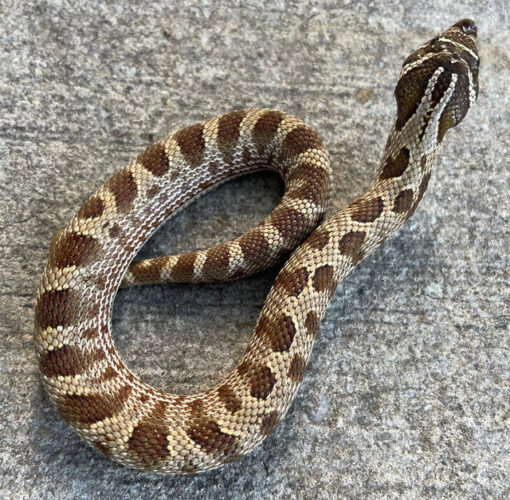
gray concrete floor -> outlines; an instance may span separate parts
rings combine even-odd
[[[510,107],[509,1],[309,1],[112,1],[92,2],[4,0],[0,6],[0,417],[0,498],[253,498],[508,497],[510,493],[509,267]],[[448,134],[428,192],[414,218],[339,287],[323,323],[303,385],[285,420],[264,444],[242,460],[223,469],[194,477],[165,477],[139,473],[115,464],[86,446],[59,417],[41,388],[32,343],[34,296],[51,237],[102,182],[152,141],[182,126],[229,110],[251,106],[277,107],[300,116],[320,132],[333,158],[336,184],[333,207],[340,208],[368,188],[395,109],[392,91],[403,59],[419,45],[463,16],[477,20],[482,60],[479,101],[461,126]],[[116,346],[133,370],[158,388],[187,394],[204,388],[229,372],[241,356],[276,269],[250,279],[216,286],[154,286],[120,292],[115,304],[114,325]],[[235,236],[265,216],[279,200],[281,186],[274,176],[262,174],[235,180],[195,204],[164,227],[143,250],[144,257],[200,247]]]

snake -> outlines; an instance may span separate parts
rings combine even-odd
[[[51,243],[48,260],[38,290],[35,311],[35,341],[38,364],[44,388],[60,414],[86,442],[115,461],[141,470],[172,474],[190,474],[219,467],[245,455],[270,435],[287,411],[302,380],[321,321],[340,281],[411,217],[427,189],[437,151],[447,130],[459,124],[478,97],[478,75],[477,26],[471,19],[462,19],[415,51],[404,61],[394,93],[398,108],[373,183],[364,196],[327,218],[326,213],[332,190],[330,157],[318,133],[294,116],[274,109],[247,109],[235,111],[186,127],[150,146],[104,184],[84,203],[64,229],[58,230]],[[171,394],[152,387],[128,369],[115,348],[112,333],[112,306],[119,288],[152,283],[209,283],[238,279],[268,268],[289,254],[265,301],[244,354],[231,372],[212,387],[197,394]],[[231,241],[201,250],[137,261],[133,258],[156,229],[194,200],[231,178],[259,170],[275,171],[284,179],[284,194],[276,207],[260,224]]]

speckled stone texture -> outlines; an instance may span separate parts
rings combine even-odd
[[[300,2],[219,1],[87,2],[5,0],[0,6],[0,377],[0,498],[255,498],[508,497],[510,493],[509,226],[510,82],[509,2],[448,1]],[[40,384],[32,342],[34,296],[52,236],[101,183],[154,140],[184,125],[237,108],[256,106],[277,107],[299,116],[319,131],[332,155],[336,185],[333,205],[338,209],[362,194],[370,182],[396,107],[392,93],[402,60],[416,47],[463,16],[477,20],[482,61],[478,103],[461,126],[448,133],[427,194],[412,220],[339,286],[322,326],[303,385],[285,420],[262,446],[236,464],[194,477],[166,477],[139,473],[116,464],[84,445],[52,407]],[[149,286],[119,292],[113,317],[116,346],[131,368],[157,388],[184,393],[199,391],[228,373],[242,354],[265,297],[278,270],[230,284],[199,286]],[[204,198],[167,224],[143,249],[143,257],[203,247],[232,237],[260,221],[276,204],[282,191],[278,178],[266,173],[235,180]]]

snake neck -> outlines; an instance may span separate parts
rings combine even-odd
[[[444,71],[440,66],[429,79],[420,101],[417,102],[415,111],[407,115],[406,120],[402,119],[403,111],[409,105],[406,101],[406,94],[402,92],[397,95],[398,112],[387,140],[378,171],[374,189],[383,188],[396,190],[405,188],[409,182],[418,183],[425,177],[430,175],[437,151],[445,132],[444,115],[454,96],[455,87],[458,79],[457,75],[452,75],[440,97],[435,94],[438,81]],[[405,66],[399,80],[405,75]]]
[[[342,228],[338,236],[341,239],[346,231],[354,231],[358,234],[363,234],[363,257],[368,256],[405,223],[414,213],[426,192],[439,144],[438,133],[441,111],[446,106],[447,100],[434,107],[424,99],[410,119],[401,126],[396,119],[388,137],[374,183],[365,195],[334,216],[329,224],[333,232],[337,227]],[[340,263],[340,278],[350,269]]]

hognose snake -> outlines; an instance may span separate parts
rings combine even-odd
[[[331,167],[328,153],[316,133],[296,118],[280,111],[260,109],[236,111],[186,128],[153,145],[106,182],[78,211],[68,226],[55,236],[39,290],[35,315],[35,341],[43,384],[60,413],[88,443],[117,461],[137,468],[169,473],[192,473],[220,466],[247,453],[271,433],[292,402],[304,372],[322,318],[340,280],[412,216],[426,189],[437,149],[446,131],[460,122],[478,95],[478,60],[475,23],[463,19],[406,58],[395,91],[398,109],[373,186],[364,196],[319,225],[294,252],[279,274],[265,302],[244,355],[232,373],[204,393],[184,396],[164,393],[148,386],[126,367],[114,348],[111,331],[111,310],[118,287],[143,283],[223,281],[243,277],[270,266],[295,246],[321,222],[329,201]],[[235,240],[201,251],[131,263],[141,246],[162,223],[202,193],[235,176],[261,169],[275,170],[283,177],[286,191],[280,203],[260,225]]]

